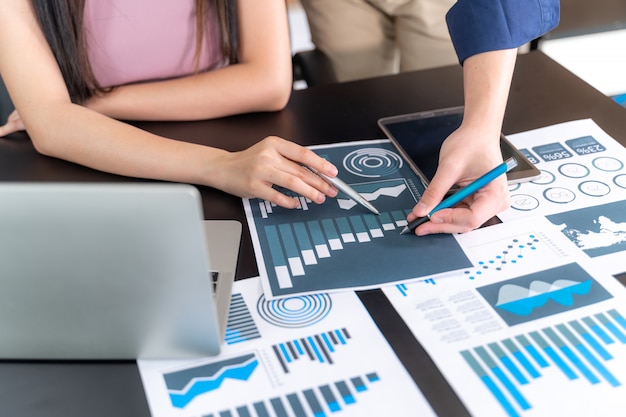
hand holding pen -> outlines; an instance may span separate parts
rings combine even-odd
[[[407,226],[402,229],[401,234],[412,232],[422,224],[429,221],[434,214],[438,211],[446,208],[450,208],[457,204],[503,174],[517,166],[517,162],[514,158],[510,158],[490,171],[444,200],[440,203],[425,216],[416,218],[409,222]]]
[[[379,211],[364,197],[360,194],[338,177],[330,177],[319,172],[310,167],[306,167],[325,181],[329,184],[333,186],[354,201],[374,214],[379,215]]]

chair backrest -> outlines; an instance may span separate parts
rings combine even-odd
[[[327,55],[315,48],[314,50],[298,52],[293,56],[294,80],[304,80],[309,87],[319,85],[334,83],[338,81],[331,62]]]
[[[0,125],[4,124],[7,118],[14,108],[4,84],[0,76]]]

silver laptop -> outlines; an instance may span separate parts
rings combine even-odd
[[[77,183],[0,183],[0,359],[100,359],[179,358],[213,355],[219,352],[224,335],[241,236],[241,223],[234,221],[204,221],[199,191],[191,185],[162,183],[129,183],[109,184]]]

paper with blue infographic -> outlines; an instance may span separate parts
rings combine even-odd
[[[561,232],[574,244],[604,267],[610,267],[613,274],[626,273],[626,149],[591,120],[587,119],[559,124],[508,136],[509,140],[521,150],[541,171],[541,176],[532,181],[510,187],[512,207],[498,215],[503,221],[523,218],[532,215],[543,215],[560,228]]]
[[[398,416],[410,414],[427,417],[436,416],[354,292],[309,294],[271,301],[264,298],[258,277],[235,282],[227,329],[226,340],[219,356],[183,361],[138,360],[138,364],[152,416],[161,417],[255,416],[294,417],[388,415]]]
[[[477,230],[460,236],[459,240],[476,267],[436,277],[428,281],[386,287],[383,291],[473,416],[527,417],[559,415],[578,416],[596,415],[605,417],[622,416],[626,407],[626,289],[604,269],[599,267],[584,253],[573,246],[557,227],[543,217],[530,217]]]
[[[320,206],[300,197],[301,209],[283,209],[261,199],[244,199],[244,205],[259,270],[265,292],[269,298],[309,293],[378,287],[385,284],[417,278],[470,266],[469,261],[453,235],[435,235],[418,238],[411,234],[399,235],[406,223],[406,218],[426,188],[388,140],[375,140],[343,143],[311,147],[316,153],[332,162],[339,170],[338,176],[362,195],[380,211],[380,216],[371,213],[341,193],[335,198],[329,198]]]

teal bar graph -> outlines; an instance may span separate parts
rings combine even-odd
[[[301,250],[313,250],[313,247],[309,238],[309,234],[306,227],[304,223],[300,222],[292,224],[297,238],[298,244]]]
[[[335,385],[339,392],[345,404],[349,405],[352,404],[356,403],[356,400],[352,392],[345,381],[340,381],[335,384]]]
[[[490,343],[488,346],[494,355],[498,358],[508,371],[509,371],[519,384],[527,384],[528,380],[515,364],[512,358],[496,343]]]
[[[297,394],[293,393],[295,394],[291,394],[287,395],[287,399],[292,409],[297,416],[306,416],[307,414]]]
[[[502,341],[502,342],[506,348],[520,364],[532,378],[539,378],[541,375],[537,369],[532,364],[529,360],[518,347],[511,339],[506,339]]]
[[[292,231],[290,226],[286,224],[279,225],[279,230],[281,238],[284,244],[283,246],[288,258],[300,258],[298,253],[295,239]]]
[[[626,343],[626,337],[617,325],[609,319],[606,315],[601,313],[594,315],[600,322],[618,341],[622,343]]]
[[[590,317],[584,317],[583,321],[606,345],[614,343],[614,341],[602,327],[595,321]]]
[[[532,345],[528,338],[524,335],[519,335],[521,336],[516,336],[516,340],[520,343],[524,350],[528,352],[528,353],[537,364],[542,368],[548,367],[549,365],[548,363],[539,352],[534,345]]]
[[[613,358],[611,354],[602,345],[591,332],[586,329],[579,321],[573,321],[568,323],[592,348],[603,360],[609,360]]]
[[[363,220],[362,216],[350,216],[349,221],[352,227],[355,232],[357,240],[361,243],[371,241],[370,236]]]
[[[340,236],[335,226],[335,222],[331,219],[323,219],[322,222],[323,229],[325,233],[328,238],[329,244],[333,250],[337,250],[342,249],[341,241]]]
[[[384,236],[384,234],[381,225],[378,220],[378,216],[371,214],[362,215],[369,233],[373,238],[379,238]]]
[[[240,407],[236,410],[238,417],[252,417],[252,415],[248,409],[249,408],[244,407]]]
[[[258,417],[270,417],[270,415],[264,403],[262,402],[258,402],[253,404],[253,406]]]
[[[279,286],[284,289],[292,288],[298,277],[306,277],[308,268],[331,259],[336,254],[352,245],[367,244],[377,239],[397,234],[401,226],[405,224],[408,211],[395,211],[391,212],[382,212],[380,216],[369,214],[362,214],[332,219],[312,220],[289,224],[267,225],[264,229],[272,262],[268,267],[273,267]]]
[[[273,296],[279,296],[378,286],[464,268],[470,268],[472,264],[456,239],[450,235],[425,236],[420,239],[409,239],[398,232],[407,224],[406,218],[421,196],[424,188],[414,171],[405,164],[393,145],[386,141],[374,141],[368,144],[362,142],[329,147],[317,147],[314,151],[322,151],[339,170],[338,176],[374,205],[381,215],[374,215],[341,193],[335,198],[328,198],[321,204],[313,204],[300,197],[301,207],[297,209],[286,209],[258,199],[244,199],[252,236],[261,278]],[[364,167],[360,165],[364,154],[368,162]],[[393,265],[393,274],[389,274],[389,267]],[[289,191],[276,187],[290,196]]]
[[[614,309],[613,310],[609,310],[608,313],[620,326],[623,330],[626,330],[626,319]]]
[[[554,347],[550,345],[543,335],[538,332],[531,332],[530,335],[533,340],[537,343],[539,347],[548,357],[554,364],[558,366],[568,379],[573,380],[577,379],[578,375],[567,364],[557,352]]]
[[[355,241],[355,238],[349,223],[348,219],[344,217],[339,218],[335,219],[337,225],[342,239],[344,243],[350,243]]]
[[[261,335],[247,306],[243,297],[240,293],[234,293],[231,297],[231,301],[225,335],[225,342],[230,345],[254,339],[260,338]]]
[[[525,387],[530,386],[535,381],[546,378],[555,378],[554,383],[573,381],[586,382],[590,386],[604,384],[612,388],[622,387],[621,379],[626,378],[626,370],[613,366],[611,361],[618,354],[626,355],[626,341],[622,337],[626,331],[626,321],[619,311],[613,309],[606,312],[584,317],[515,336],[496,342],[459,352],[461,356],[469,367],[508,416],[523,416],[525,412],[533,408],[531,399],[524,393]]]
[[[275,266],[286,266],[286,261],[284,257],[281,243],[278,234],[276,226],[272,225],[267,225],[265,229],[266,236],[268,240],[272,259]]]
[[[298,392],[292,392],[288,394],[238,406],[233,409],[222,410],[216,413],[207,413],[204,417],[317,417],[340,416],[348,405],[353,412],[358,405],[360,396],[365,395],[377,384],[381,383],[378,373],[373,372],[364,375],[304,389]],[[359,415],[368,415],[368,410],[361,410]]]
[[[508,399],[489,374],[470,351],[465,350],[460,352],[461,356],[463,357],[470,367],[479,378],[509,416],[514,417],[518,417],[519,415]]]

